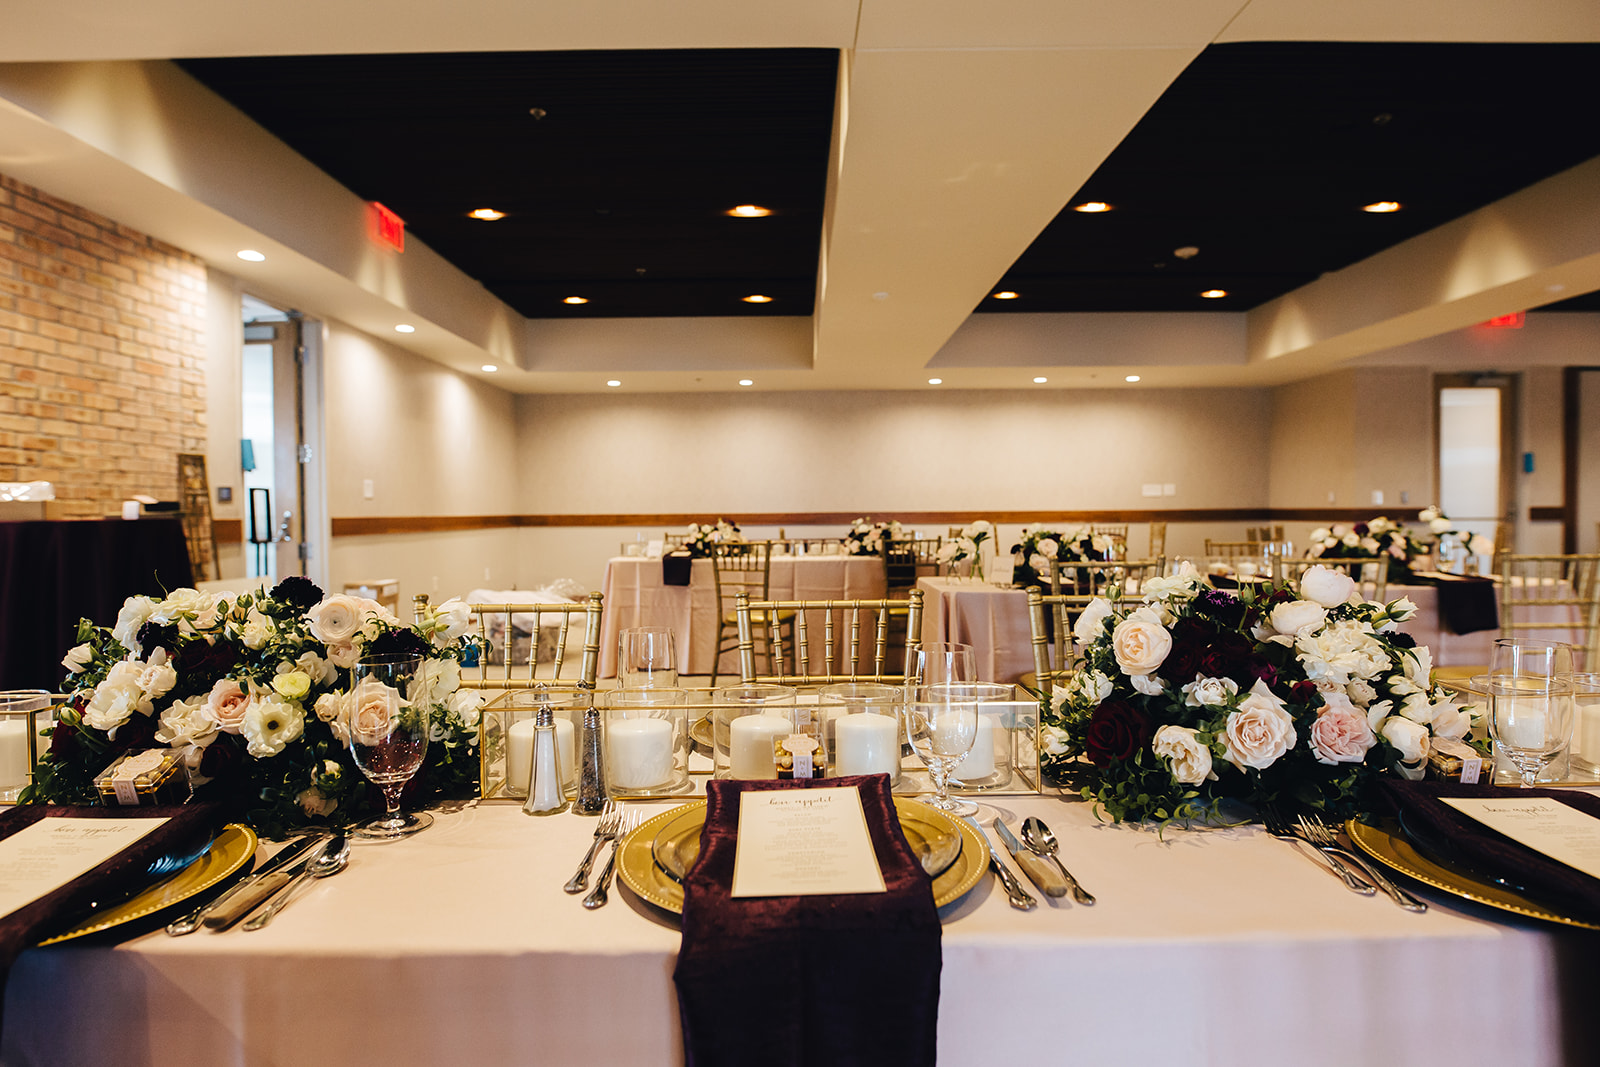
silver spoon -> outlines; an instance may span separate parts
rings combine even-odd
[[[274,897],[266,906],[244,923],[243,929],[247,931],[259,930],[267,925],[288,903],[299,885],[309,878],[324,878],[339,873],[347,867],[350,859],[351,849],[348,839],[341,833],[330,842],[322,855],[309,864]]]
[[[1064,866],[1058,857],[1058,843],[1052,831],[1039,818],[1030,816],[1022,824],[1022,839],[1035,854],[1048,857],[1055,864],[1067,881],[1075,900],[1080,904],[1091,905],[1095,903],[1095,897],[1086,891],[1072,874]]]

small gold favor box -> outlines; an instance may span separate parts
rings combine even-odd
[[[178,805],[188,802],[192,792],[181,749],[149,749],[119,757],[96,777],[95,784],[104,805],[112,806]]]
[[[1435,739],[1428,758],[1427,777],[1434,779],[1454,782],[1492,784],[1494,771],[1492,758],[1481,753],[1463,742]]]

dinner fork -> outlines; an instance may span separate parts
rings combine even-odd
[[[1319,819],[1301,815],[1297,821],[1302,835],[1313,844],[1325,850],[1336,849],[1341,856],[1357,864],[1366,876],[1405,910],[1419,913],[1427,911],[1427,904],[1396,885],[1364,858],[1352,850],[1344,848],[1334,827]]]
[[[1376,889],[1370,884],[1343,864],[1338,857],[1316,847],[1296,833],[1294,829],[1276,807],[1269,805],[1261,809],[1263,825],[1271,836],[1287,841],[1303,852],[1307,845],[1314,850],[1305,854],[1321,867],[1339,877],[1351,891],[1367,896],[1375,895]]]
[[[614,800],[608,799],[603,806],[594,835],[594,839],[575,874],[563,887],[566,893],[573,894],[581,892],[587,887],[589,873],[594,860],[602,845],[616,836],[623,814]]]
[[[600,872],[594,888],[581,902],[586,909],[594,910],[604,906],[608,899],[608,890],[615,866],[621,841],[636,828],[642,820],[643,811],[637,809],[621,815],[621,822],[612,837],[612,846],[606,862]]]

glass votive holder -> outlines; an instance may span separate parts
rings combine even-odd
[[[937,690],[941,699],[972,701],[978,705],[978,728],[971,750],[951,772],[952,791],[985,791],[1005,788],[1011,784],[1015,746],[1020,731],[1014,729],[1012,709],[1015,687],[1009,684],[985,682],[957,682],[923,689],[923,695]],[[994,705],[987,711],[984,705]]]
[[[1585,672],[1572,674],[1573,729],[1570,749],[1571,761],[1593,771],[1600,770],[1600,673]]]
[[[606,693],[603,717],[606,783],[610,797],[653,797],[669,795],[687,790],[690,746],[687,690],[652,688],[621,688]]]
[[[718,688],[713,695],[714,777],[747,780],[777,778],[773,743],[796,732],[795,713],[798,692],[792,687],[770,684],[748,684]]]
[[[577,731],[583,712],[590,705],[591,693],[567,690],[525,689],[511,691],[492,711],[486,707],[484,715],[498,714],[504,743],[504,796],[526,797],[532,769],[536,715],[541,708],[548,707],[552,710],[556,734],[557,758],[563,791],[575,796],[577,781]]]
[[[876,683],[838,683],[820,688],[818,714],[823,742],[827,750],[830,777],[879,773],[889,774],[891,785],[900,783],[904,732],[901,711],[905,693],[900,687]]]
[[[48,747],[51,739],[40,736],[39,731],[48,729],[54,724],[50,714],[51,694],[44,690],[0,691],[0,803],[15,803],[29,783],[38,754]]]

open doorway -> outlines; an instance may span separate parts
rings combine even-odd
[[[1440,508],[1457,529],[1499,540],[1507,537],[1516,513],[1515,486],[1515,441],[1516,380],[1510,375],[1441,374],[1435,376],[1435,409],[1437,418],[1436,473]]]

